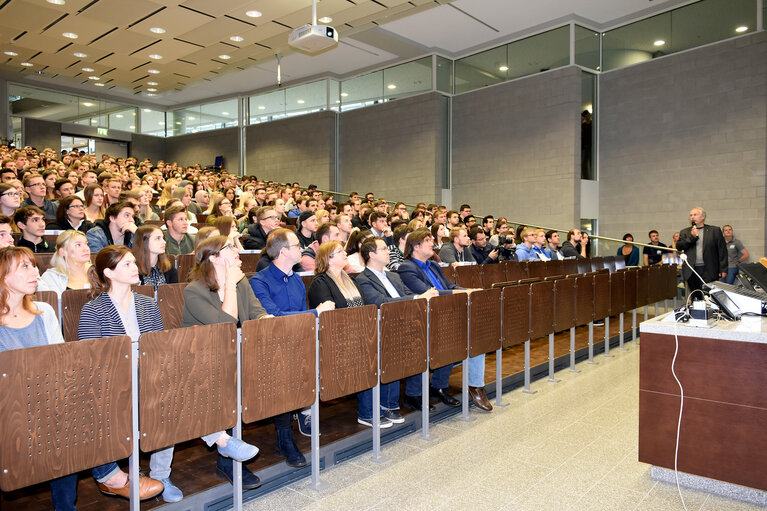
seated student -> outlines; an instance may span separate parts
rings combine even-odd
[[[536,229],[530,227],[526,227],[521,231],[522,243],[517,244],[516,255],[519,261],[531,260],[536,261],[540,260],[537,253],[533,248],[534,243],[537,241]]]
[[[424,293],[417,295],[411,291],[404,285],[396,272],[387,272],[386,268],[390,260],[390,253],[383,238],[370,238],[363,243],[360,252],[366,267],[355,279],[366,303],[374,304],[379,307],[384,303],[395,301],[419,298],[429,299],[439,294],[435,288],[427,289]],[[405,420],[399,413],[399,405],[400,383],[396,381],[388,384],[382,384],[380,390],[381,398],[380,415],[390,423],[401,423]],[[365,425],[372,426],[372,389],[358,393],[358,423]],[[380,427],[389,427],[386,425],[382,422]],[[398,234],[395,229],[395,239]]]
[[[87,233],[88,242],[92,252],[96,253],[107,246],[112,245],[123,245],[129,248],[132,246],[132,237],[137,229],[134,216],[134,207],[129,201],[115,203],[107,208],[104,219],[96,221],[94,227],[90,229]]]
[[[532,248],[533,250],[541,261],[548,261],[551,259],[548,255],[545,249],[545,241],[546,243],[545,233],[544,229],[537,228],[539,229],[535,229],[535,237],[534,242]]]
[[[409,235],[405,249],[405,260],[398,269],[398,273],[405,285],[414,293],[423,293],[432,287],[436,288],[440,295],[461,292],[471,292],[449,281],[444,275],[439,265],[430,259],[433,254],[433,239],[429,230],[424,228],[415,231]],[[469,392],[476,406],[484,411],[491,411],[492,407],[484,391],[485,354],[469,358]],[[448,391],[449,377],[453,367],[449,365],[432,371],[430,394],[448,406],[457,407],[461,405],[460,401],[451,396]],[[416,375],[406,379],[406,390],[405,403],[417,410],[422,407],[420,375]]]
[[[103,189],[97,184],[93,183],[86,186],[83,192],[86,206],[85,215],[86,219],[93,222],[104,218],[105,208],[105,195]]]
[[[166,229],[164,235],[166,243],[166,253],[176,256],[183,254],[188,254],[193,252],[194,248],[194,238],[188,234],[189,222],[186,213],[186,209],[181,205],[168,207],[164,214],[164,220]]]
[[[39,274],[35,264],[34,256],[29,249],[21,247],[8,247],[0,249],[0,278],[4,291],[0,296],[0,351],[60,343],[64,342],[55,312],[48,303],[32,301],[36,289],[36,279]],[[77,474],[73,473],[50,481],[52,503],[55,510],[74,511],[77,494]],[[93,469],[94,475],[112,486],[123,486],[127,497],[127,474],[119,470],[115,462]],[[142,476],[140,483],[140,498],[145,499],[155,496],[163,489],[160,482]]]
[[[219,216],[233,216],[232,203],[225,195],[219,195],[214,198],[211,203],[209,215],[206,222],[212,225]]]
[[[558,231],[554,230],[548,230],[545,234],[547,244],[546,251],[549,258],[553,260],[563,260],[565,257],[562,251],[559,247],[560,243],[560,236]]]
[[[139,271],[140,285],[152,285],[156,292],[159,285],[178,283],[178,272],[166,255],[166,243],[163,232],[158,226],[145,225],[138,228],[135,234],[132,250],[136,260],[136,265]]]
[[[232,244],[234,244],[238,252],[242,251],[243,247],[240,241],[240,235],[237,229],[237,222],[233,217],[225,216],[224,217],[220,217],[215,221],[214,225],[219,231],[220,235],[227,237]]]
[[[392,237],[393,243],[392,245],[388,246],[389,260],[385,267],[390,271],[396,271],[404,259],[404,250],[407,238],[415,229],[407,225],[401,225],[394,229]],[[416,219],[410,222],[418,222]]]
[[[184,290],[184,302],[182,314],[182,327],[226,323],[234,323],[239,327],[243,322],[267,316],[266,312],[256,298],[241,269],[241,261],[236,247],[224,236],[219,235],[207,239],[198,245],[195,252],[195,266],[191,274],[191,281]],[[231,481],[233,480],[233,458],[243,462],[257,455],[258,448],[242,441],[230,437],[223,431],[202,437],[208,446],[218,444],[217,474]],[[242,466],[243,489],[257,488],[261,483],[258,477]]]
[[[315,234],[318,227],[318,222],[316,216],[316,212],[310,209],[307,209],[299,215],[296,225],[297,227],[296,233],[302,250],[316,241],[316,237]],[[319,247],[319,243],[316,243],[315,250]]]
[[[472,243],[470,249],[477,264],[488,264],[497,263],[499,258],[499,248],[488,246],[487,235],[485,231],[482,227],[476,226],[470,230],[469,236]]]
[[[361,258],[359,251],[363,242],[368,239],[374,237],[370,231],[366,230],[353,230],[346,244],[346,249],[348,268],[348,272],[353,273],[359,273],[364,270],[364,263]]]
[[[434,245],[433,250],[435,253],[441,251],[442,246],[444,245],[444,239],[447,238],[448,234],[447,230],[443,224],[438,222],[433,222],[429,228],[434,241]]]
[[[294,232],[287,229],[279,228],[270,232],[262,257],[267,257],[272,263],[251,277],[249,282],[256,296],[268,313],[274,316],[281,316],[311,312],[317,315],[326,310],[331,310],[336,307],[332,301],[321,302],[315,309],[307,309],[306,289],[302,279],[293,269],[298,265],[301,257],[298,240]],[[275,416],[275,426],[278,431],[278,440],[282,437],[292,436],[292,432],[279,434],[279,430],[291,428],[292,413]],[[299,431],[306,436],[311,436],[311,415],[307,409],[298,415]],[[283,452],[290,451],[292,443],[282,447]],[[288,456],[288,463],[290,463],[292,456]]]
[[[467,262],[476,262],[469,247],[471,244],[466,227],[460,226],[452,229],[449,236],[449,242],[443,245],[439,252],[439,257],[443,262],[452,264],[454,266],[460,263]]]
[[[73,195],[75,192],[75,187],[69,179],[65,178],[60,178],[55,181],[54,188],[54,194],[57,201],[66,197]]]
[[[35,206],[26,205],[19,208],[14,215],[14,222],[21,232],[22,236],[15,245],[28,248],[34,253],[49,253],[55,250],[44,238],[44,233],[46,228],[44,216],[44,212]]]
[[[51,267],[43,273],[38,284],[38,291],[55,291],[59,297],[66,289],[84,289],[89,287],[89,282],[87,272],[91,265],[90,258],[90,250],[85,233],[73,230],[66,230],[57,237],[55,254],[51,258],[50,263]]]
[[[9,183],[0,183],[0,213],[9,217],[12,217],[16,210],[20,207],[22,195],[14,186]]]
[[[56,219],[56,204],[46,197],[47,193],[47,189],[44,177],[37,174],[27,174],[23,179],[23,184],[24,190],[28,195],[27,199],[20,204],[23,206],[30,205],[35,206],[42,210],[45,218],[52,219]]]
[[[11,225],[12,221],[10,217],[0,214],[0,248],[14,245],[13,231]]]
[[[57,212],[56,221],[48,224],[47,230],[56,231],[77,230],[85,233],[93,227],[93,223],[85,219],[85,207],[83,201],[75,195],[70,195],[60,200]]]
[[[78,340],[95,339],[119,335],[128,335],[135,343],[143,333],[162,330],[163,324],[159,310],[153,299],[131,291],[131,285],[138,284],[139,280],[134,256],[127,247],[120,245],[110,245],[97,254],[94,265],[89,268],[88,273],[93,299],[82,307],[78,331]],[[163,499],[169,502],[181,500],[183,496],[181,492],[169,479],[173,450],[173,446],[153,453],[150,462],[150,478],[145,478],[147,488],[152,488],[153,494],[143,498],[151,497],[163,491]],[[108,495],[115,495],[129,498],[129,487],[127,474],[121,471],[116,463],[111,463],[92,470],[100,491]]]
[[[317,243],[320,245],[329,241],[340,241],[340,231],[336,225],[332,223],[325,223],[319,226],[315,234],[317,238]],[[302,271],[314,272],[315,268],[315,260],[316,256],[315,247],[315,243],[305,248],[301,251],[301,267]]]
[[[205,226],[200,228],[195,238],[195,251],[201,242],[211,237],[216,236],[220,236],[221,234],[215,226]],[[194,252],[191,253],[194,254]]]
[[[569,258],[574,257],[578,259],[585,258],[587,254],[588,234],[579,230],[581,229],[572,229],[568,232],[566,241],[562,244],[561,249],[565,258]]]
[[[628,242],[618,249],[616,255],[625,257],[625,263],[627,267],[632,266],[639,266],[640,262],[640,252],[638,247],[632,244],[633,240],[633,235],[629,233],[624,234],[622,239]]]

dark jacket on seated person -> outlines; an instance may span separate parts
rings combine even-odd
[[[402,281],[413,293],[420,294],[435,286],[423,270],[415,260],[411,259],[406,259],[399,267],[397,271]],[[451,294],[452,290],[458,290],[463,289],[447,279],[438,264],[430,260],[425,263],[439,281],[443,289],[438,290],[440,295],[447,294]]]
[[[310,308],[315,308],[320,304],[328,300],[333,301],[336,308],[348,308],[347,301],[341,291],[327,272],[314,276],[308,290],[308,303]],[[354,282],[364,301],[364,295],[355,281],[351,279]]]
[[[266,246],[267,232],[266,234],[258,222],[252,224],[247,228],[248,236],[243,239],[243,248],[247,250],[255,250],[262,249]]]
[[[494,260],[488,256],[493,249],[493,248],[488,245],[483,248],[485,249],[480,249],[473,244],[469,248],[475,261],[479,264],[487,264],[498,263],[498,256]]]
[[[567,258],[576,257],[574,258],[580,259],[584,257],[579,253],[580,245],[574,246],[571,242],[567,241],[562,243],[561,247],[562,254]]]
[[[52,222],[46,226],[46,230],[57,231],[76,230],[84,233],[91,229],[95,224],[87,220],[83,220],[77,229],[74,228],[66,218],[63,224],[59,224],[58,222]]]
[[[448,263],[461,262],[476,262],[469,247],[464,248],[460,254],[455,246],[452,242],[450,243],[445,243],[441,248],[439,252],[439,256],[442,262]]]
[[[379,307],[384,303],[412,299],[415,295],[402,281],[399,275],[395,272],[386,272],[386,275],[392,285],[400,296],[398,297],[392,297],[376,274],[372,272],[369,268],[365,268],[355,279],[356,283],[362,294],[367,304],[374,304]]]

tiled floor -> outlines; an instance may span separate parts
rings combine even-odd
[[[373,463],[368,454],[324,471],[321,478],[332,485],[330,489],[319,493],[312,490],[308,478],[245,505],[248,511],[281,509],[326,510],[459,510],[463,509],[484,510],[683,510],[675,485],[654,482],[650,477],[650,466],[637,462],[639,347],[629,343],[627,352],[613,351],[614,358],[597,357],[598,365],[578,364],[578,374],[561,371],[556,376],[563,381],[557,384],[540,381],[533,384],[534,395],[524,394],[520,390],[504,395],[506,406],[488,414],[473,412],[476,422],[466,423],[455,417],[432,427],[432,432],[439,437],[435,443],[422,440],[419,432],[385,446],[382,453],[391,459],[385,464]],[[764,509],[682,488],[688,510],[713,511]]]

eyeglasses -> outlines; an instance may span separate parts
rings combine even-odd
[[[296,243],[298,244],[290,244],[286,247],[290,249],[296,247],[300,248],[300,244]]]
[[[335,256],[342,255],[340,254],[346,255],[346,252],[343,250],[339,250],[330,254],[330,258],[332,258]]]
[[[80,204],[76,204],[78,205],[71,205],[66,209],[84,209],[84,205]]]
[[[2,196],[15,197],[21,197],[22,195],[21,193],[17,192],[7,192],[9,193],[2,194]]]
[[[46,186],[45,183],[46,182],[38,182],[36,183],[31,183],[26,187],[42,186]]]
[[[236,246],[231,244],[226,244],[221,248],[221,252],[222,251],[226,249],[237,251],[238,250]]]
[[[277,219],[280,217],[276,216],[268,216],[266,217],[265,217],[261,220],[270,220]]]

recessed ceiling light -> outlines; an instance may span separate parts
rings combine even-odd
[[[229,39],[234,42],[240,42],[244,41],[244,38],[240,36],[231,36]]]
[[[65,0],[45,0],[49,3],[55,5],[63,5],[65,4]]]
[[[32,67],[34,64],[27,62],[23,62],[19,64],[22,66],[28,67]]]
[[[248,17],[257,18],[262,16],[262,13],[259,11],[255,10],[249,10],[245,13]]]
[[[508,71],[509,67],[505,65],[503,65],[498,68],[498,70],[503,72]]]
[[[158,121],[158,124],[161,125],[165,125],[165,122],[163,121]]]
[[[266,107],[262,105],[259,105],[258,108],[260,110],[265,110]]]
[[[88,55],[82,52],[76,52],[72,54],[75,55],[73,56],[80,58],[84,58]]]
[[[77,39],[78,37],[78,35],[74,33],[70,32],[66,32],[62,33],[62,35],[63,37],[73,39]]]
[[[737,33],[741,33],[747,31],[748,29],[748,27],[746,26],[740,26],[735,29],[735,30]]]
[[[166,30],[160,27],[152,27],[148,30],[150,30],[150,32],[157,34],[162,34],[166,32]]]
[[[150,81],[151,82],[147,82],[147,85],[153,86],[157,86],[158,84],[158,82]]]
[[[82,105],[87,107],[91,107],[95,105],[94,104],[90,102],[83,102]]]
[[[98,122],[97,119],[92,118],[91,121],[90,119],[91,124],[96,124]]]
[[[397,86],[394,84],[390,84],[386,87],[391,90],[396,89]]]
[[[296,101],[298,102],[296,103],[300,104],[304,104],[306,102],[302,99],[300,99]]]
[[[104,83],[96,82],[98,83],[94,83],[94,85],[100,87],[104,87],[105,85]]]
[[[152,69],[148,69],[147,72],[151,74],[158,74],[161,72],[158,70]]]
[[[95,76],[89,76],[88,78],[91,80],[100,80],[100,77],[93,75]]]
[[[223,60],[227,60],[231,58],[229,55],[223,54],[218,56],[220,57],[219,58]]]
[[[221,115],[227,116],[230,115],[229,112],[223,111],[225,112],[221,112]]]
[[[345,92],[343,92],[339,95],[341,95],[341,97],[348,97],[349,94]]]
[[[329,23],[333,21],[334,20],[330,17],[326,16],[318,19],[319,22],[324,23]]]
[[[183,124],[179,121],[176,121],[175,123],[176,125],[180,125]]]
[[[120,118],[120,119],[124,117],[122,114],[116,114],[115,116],[116,118]]]
[[[92,72],[95,70],[92,68],[88,67],[84,67],[83,66],[82,71],[87,72]]]
[[[135,125],[131,125],[130,124],[129,129],[135,129]]]
[[[143,109],[143,112],[147,113],[151,113],[153,111],[150,109]]]
[[[147,88],[147,91],[152,92],[157,92],[157,89],[155,88]]]
[[[158,54],[152,54],[148,55],[149,58],[155,60],[159,60],[163,58],[163,56]]]
[[[195,117],[193,116],[189,116],[188,115],[187,120],[194,121],[195,119]]]
[[[665,45],[665,40],[656,40],[653,44],[656,46],[661,46]]]
[[[17,56],[18,54],[18,53],[11,51],[5,51],[4,54],[8,56]]]
[[[153,93],[146,93],[146,96],[153,97],[154,97],[157,95]]]

